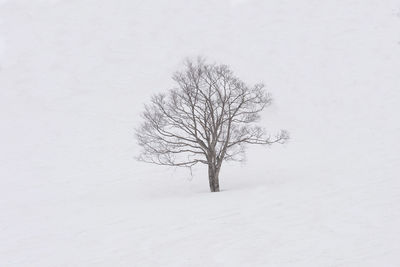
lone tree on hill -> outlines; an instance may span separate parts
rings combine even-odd
[[[229,160],[242,161],[247,144],[270,145],[276,143],[283,143],[289,138],[287,132],[283,130],[271,137],[264,129],[254,124],[260,118],[260,114],[271,102],[270,95],[265,92],[263,83],[249,86],[235,76],[227,65],[208,64],[200,58],[195,61],[187,60],[183,71],[176,72],[172,77],[176,84],[176,88],[170,90],[165,94],[159,94],[152,96],[150,105],[145,105],[143,116],[144,121],[136,131],[138,142],[142,149],[139,160],[160,165],[191,167],[199,163],[208,165],[209,184],[211,192],[219,192],[219,173],[223,162]]]

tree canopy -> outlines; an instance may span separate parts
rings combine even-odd
[[[272,136],[263,128],[255,123],[260,119],[260,114],[271,102],[271,97],[264,89],[264,85],[260,83],[250,86],[237,78],[227,65],[207,64],[204,59],[199,58],[195,61],[187,60],[183,71],[176,72],[172,77],[177,86],[166,93],[162,93],[152,96],[150,104],[145,105],[145,110],[142,115],[144,120],[141,126],[137,129],[136,134],[139,144],[142,148],[139,160],[161,165],[188,167],[201,163],[208,165],[209,169],[209,176],[215,176],[211,180],[217,179],[223,161],[233,160],[238,161],[243,160],[246,146],[250,144],[269,145],[276,143],[284,143],[289,137],[287,132],[283,130]],[[219,191],[219,182],[214,181],[215,187],[210,185],[211,191]]]

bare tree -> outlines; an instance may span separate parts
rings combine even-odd
[[[260,112],[271,103],[271,98],[264,90],[264,84],[257,84],[251,87],[236,77],[227,65],[208,64],[200,58],[195,61],[187,60],[183,71],[174,73],[173,79],[176,83],[176,88],[169,90],[167,94],[158,94],[153,96],[149,105],[145,105],[143,116],[144,122],[136,131],[136,136],[140,145],[143,149],[138,159],[142,161],[163,165],[186,167],[191,167],[199,163],[208,165],[209,184],[211,192],[219,192],[219,174],[223,161],[235,160],[239,161],[243,160],[246,144],[270,145],[276,143],[284,143],[288,138],[287,132],[283,130],[274,136],[268,135],[264,129],[254,124],[260,117]]]

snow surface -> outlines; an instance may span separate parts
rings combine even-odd
[[[0,266],[389,266],[400,266],[400,124],[400,2],[388,0],[214,1],[50,0],[0,0]],[[139,113],[152,94],[173,86],[170,77],[186,57],[200,55],[230,65],[240,77],[251,83],[264,81],[275,99],[274,105],[265,112],[263,124],[272,131],[282,128],[289,129],[292,139],[287,145],[268,148],[259,147],[248,149],[247,164],[225,164],[221,174],[222,193],[209,193],[205,168],[194,169],[193,177],[185,170],[174,170],[138,163],[133,159],[138,150],[132,133],[140,121]]]

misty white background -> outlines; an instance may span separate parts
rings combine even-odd
[[[0,266],[398,266],[400,246],[400,166],[399,124],[400,78],[400,2],[371,0],[325,1],[212,1],[0,0]],[[135,161],[138,150],[133,132],[140,122],[140,113],[151,95],[174,87],[170,75],[181,68],[184,58],[203,55],[211,62],[228,64],[240,78],[249,83],[264,82],[274,98],[274,104],[264,111],[261,124],[271,130],[286,129],[291,133],[291,142],[282,146],[249,148],[245,164],[225,164],[221,172],[221,193],[210,194],[205,168],[195,168],[193,176],[187,171],[148,165]]]

